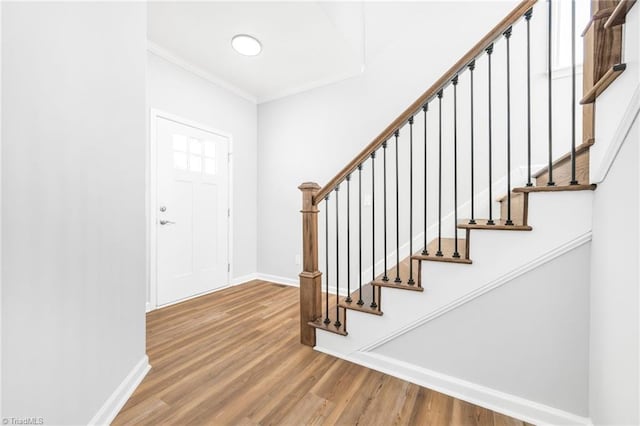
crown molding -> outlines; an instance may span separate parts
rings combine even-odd
[[[217,86],[227,90],[244,99],[256,104],[258,103],[257,97],[247,92],[227,81],[199,67],[151,41],[147,41],[147,51],[178,66],[191,73]]]

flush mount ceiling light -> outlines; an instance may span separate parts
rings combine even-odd
[[[262,46],[260,42],[255,38],[249,35],[243,34],[239,34],[232,37],[231,44],[235,51],[243,55],[248,56],[255,56],[259,54],[262,50]]]

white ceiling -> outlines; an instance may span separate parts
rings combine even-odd
[[[149,2],[148,7],[148,36],[152,52],[161,52],[179,62],[224,82],[233,89],[260,103],[356,75],[362,72],[364,59],[363,34],[363,7],[361,3],[275,2]],[[237,34],[252,34],[262,42],[263,50],[257,57],[246,57],[238,54],[231,48],[230,39]]]

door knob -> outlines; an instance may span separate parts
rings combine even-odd
[[[175,222],[166,220],[161,220],[159,221],[160,225],[164,225],[175,224]]]

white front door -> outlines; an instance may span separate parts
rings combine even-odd
[[[156,201],[157,269],[157,305],[163,305],[213,290],[228,283],[228,165],[229,141],[227,137],[160,117],[156,117],[157,187]]]

